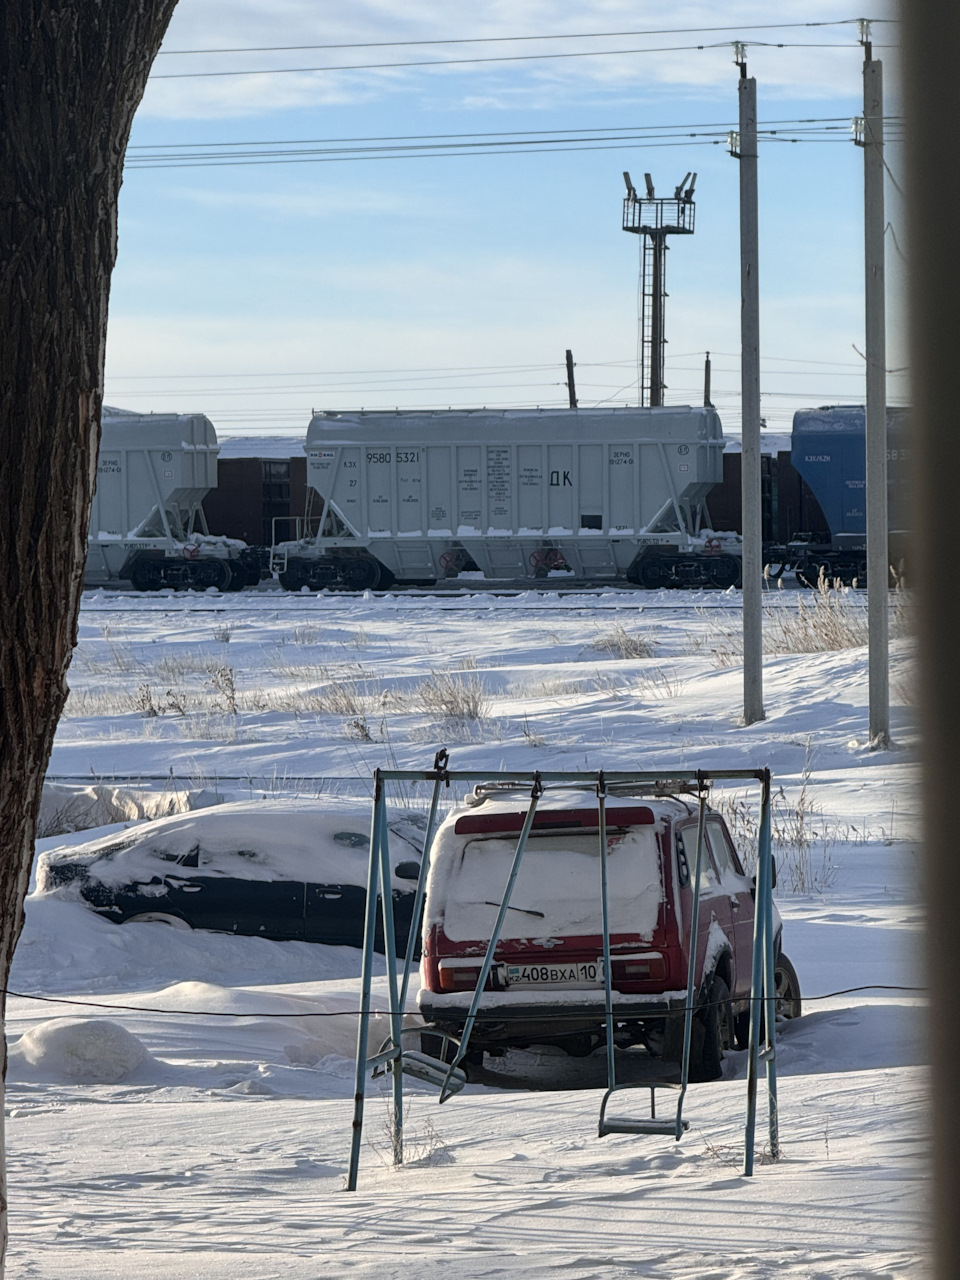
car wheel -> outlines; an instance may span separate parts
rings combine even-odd
[[[724,1051],[732,1046],[733,1034],[729,989],[723,978],[715,974],[708,988],[706,999],[694,1017],[692,1032],[689,1069],[689,1081],[694,1082],[705,1082],[720,1078],[722,1074],[721,1064]]]
[[[180,930],[191,930],[192,926],[181,917],[172,914],[160,912],[145,912],[127,918],[123,923],[161,923]]]
[[[453,1062],[456,1056],[457,1046],[453,1041],[445,1041],[442,1036],[434,1033],[422,1032],[420,1038],[420,1046],[421,1052],[448,1064]]]
[[[799,981],[794,967],[785,954],[781,953],[774,967],[774,984],[776,1001],[775,1014],[777,1022],[801,1017],[801,995]]]
[[[782,952],[774,967],[774,983],[776,1003],[775,1010],[775,1018],[777,1022],[801,1017],[801,995],[798,977],[790,960]],[[735,1017],[736,1043],[738,1048],[747,1049],[749,1041],[749,1009]],[[764,1036],[765,1026],[763,1010],[761,1010],[760,1029],[761,1040]]]

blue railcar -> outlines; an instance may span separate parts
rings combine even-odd
[[[790,544],[791,559],[795,562],[798,582],[815,586],[822,569],[826,577],[866,585],[866,509],[865,406],[849,405],[798,411],[794,416],[791,446],[791,462],[819,504],[830,532],[828,540],[812,539],[808,532],[795,531]],[[891,563],[897,566],[902,558],[907,412],[902,409],[888,409],[887,422],[888,454],[888,488]]]

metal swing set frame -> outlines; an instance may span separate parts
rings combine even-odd
[[[761,791],[756,864],[743,1174],[754,1175],[759,1066],[765,1064],[770,1157],[780,1158],[777,1095],[773,917],[772,912],[773,866],[771,847],[771,775],[769,769],[744,770],[551,772],[449,771],[447,751],[438,752],[431,771],[375,770],[369,858],[351,1149],[346,1190],[357,1190],[367,1074],[388,1072],[392,1078],[392,1144],[394,1165],[403,1163],[403,1074],[439,1087],[441,1104],[467,1084],[466,1071],[462,1068],[539,801],[545,789],[592,792],[597,802],[606,1038],[607,1086],[600,1109],[599,1136],[611,1133],[659,1134],[679,1140],[690,1123],[682,1117],[688,1081],[696,987],[696,959],[707,798],[713,782],[759,782]],[[680,1083],[656,1082],[617,1085],[616,1077],[608,899],[606,802],[608,794],[673,795],[684,792],[695,796],[699,805],[691,925]],[[459,1040],[439,1031],[444,1047],[456,1045],[451,1063],[403,1046],[403,1021],[422,918],[432,842],[436,832],[441,793],[453,784],[477,787],[489,795],[529,794],[529,802],[496,919]],[[387,817],[387,784],[432,783],[433,789],[402,974],[398,980]],[[387,961],[389,1035],[376,1053],[368,1054],[378,897],[381,903],[384,951]],[[650,1089],[650,1118],[608,1119],[605,1113],[612,1094],[634,1088]],[[655,1089],[668,1088],[679,1091],[674,1118],[656,1118]]]

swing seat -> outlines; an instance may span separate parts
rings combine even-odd
[[[461,1091],[467,1082],[466,1074],[461,1067],[454,1067],[452,1071],[449,1065],[441,1060],[416,1050],[404,1050],[400,1058],[401,1067],[403,1072],[423,1082],[438,1088],[446,1086],[445,1093],[449,1095]]]
[[[647,1134],[673,1137],[679,1141],[676,1116],[670,1119],[658,1119],[655,1114],[655,1099],[654,1091],[656,1087],[678,1089],[677,1085],[663,1084],[656,1086],[649,1084],[641,1085],[624,1085],[607,1090],[602,1101],[598,1126],[598,1136],[602,1137],[611,1134]],[[649,1088],[651,1093],[651,1113],[649,1117],[628,1117],[608,1119],[606,1113],[608,1103],[613,1093],[636,1088]],[[689,1121],[683,1120],[680,1127],[682,1132],[689,1129]]]

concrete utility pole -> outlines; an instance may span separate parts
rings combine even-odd
[[[744,723],[748,725],[764,719],[762,692],[762,574],[761,449],[759,338],[757,127],[755,78],[748,78],[744,44],[734,44],[734,60],[739,69],[739,133],[730,149],[740,166],[741,347],[741,373],[742,579],[744,683]]]
[[[864,156],[865,314],[866,390],[866,514],[869,658],[869,738],[873,749],[889,747],[889,660],[888,515],[885,328],[884,189],[882,63],[872,59],[869,21],[861,20],[857,23],[865,58],[863,66],[863,114],[860,141]]]

